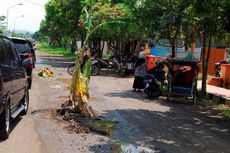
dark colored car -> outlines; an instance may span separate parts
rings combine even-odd
[[[34,47],[34,46],[32,41],[27,39],[27,42],[30,48],[30,49],[32,56],[32,60],[33,68],[35,68],[36,58],[35,50],[36,50]]]
[[[20,38],[12,37],[10,38],[15,45],[16,48],[18,52],[20,57],[22,60],[26,59],[30,59],[31,61],[31,65],[27,65],[26,69],[27,75],[29,77],[27,77],[29,85],[29,89],[31,89],[32,83],[32,77],[33,63],[32,65],[33,61],[33,57],[28,43],[26,39]]]
[[[3,139],[7,139],[9,135],[10,131],[11,119],[16,118],[19,114],[24,116],[27,112],[29,103],[29,99],[28,84],[26,71],[24,67],[25,67],[32,62],[28,59],[26,59],[22,62],[13,43],[10,39],[4,36],[0,35],[0,90],[0,138]]]

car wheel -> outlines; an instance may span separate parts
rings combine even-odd
[[[97,66],[93,65],[92,66],[91,71],[91,75],[94,76],[98,74],[99,72],[99,68]]]
[[[21,102],[21,103],[24,107],[23,112],[22,110],[21,115],[26,115],[28,110],[29,104],[29,93],[28,89],[26,89],[25,94]]]
[[[31,89],[32,85],[32,74],[30,78],[28,78],[28,89]]]
[[[10,122],[11,118],[10,115],[11,117],[10,112],[10,107],[8,104],[5,109],[2,113],[0,117],[0,138],[5,140],[6,139],[9,137],[10,126]]]

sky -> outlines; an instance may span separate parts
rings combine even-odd
[[[8,10],[8,25],[10,30],[14,30],[14,26],[15,28],[15,30],[23,30],[27,31],[34,32],[39,30],[40,23],[43,18],[44,20],[45,14],[45,10],[44,5],[50,0],[0,0],[0,16],[4,15],[5,16],[7,17],[7,8]],[[18,4],[22,4],[23,5],[18,5]],[[14,6],[16,7],[11,7]]]

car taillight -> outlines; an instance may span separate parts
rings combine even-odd
[[[30,59],[31,63],[27,64],[26,67],[27,68],[32,69],[33,65],[32,64],[32,54],[30,53],[28,54],[26,54],[25,57],[29,59]]]
[[[26,57],[32,60],[32,54],[30,53],[26,55]]]

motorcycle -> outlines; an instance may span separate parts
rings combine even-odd
[[[115,58],[111,58],[113,59],[106,61],[108,60],[101,59],[99,58],[95,60],[91,59],[91,75],[94,76],[98,74],[99,74],[100,70],[101,69],[106,68],[110,70],[117,70],[119,66],[119,63],[117,59]],[[73,63],[69,65],[67,69],[68,74],[73,75],[75,64],[76,63]]]
[[[99,73],[99,69],[97,65],[97,61],[96,60],[92,60],[91,63],[91,75],[94,76],[98,74]],[[68,66],[67,71],[69,75],[73,75],[74,71],[75,63],[72,63]]]
[[[144,92],[147,94],[148,98],[157,98],[162,95],[162,92],[160,88],[161,84],[160,81],[158,81],[154,75],[148,75],[150,76],[146,76],[144,79],[145,88],[144,86]]]
[[[145,83],[144,92],[147,94],[148,98],[157,98],[162,95],[165,90],[167,90],[167,79],[165,75],[165,71],[163,70],[164,66],[163,62],[160,63],[162,64],[156,64],[156,68],[155,66],[154,68],[149,70],[145,78],[144,79],[144,85]]]
[[[221,65],[223,64],[227,64],[227,61],[222,60],[220,63],[215,63],[215,77],[220,77],[221,73]]]
[[[97,60],[97,66],[100,68],[98,69],[103,69],[103,68],[111,70],[117,70],[119,67],[119,61],[114,57],[113,57],[108,60],[103,59],[99,58]]]
[[[134,63],[131,58],[125,57],[124,57],[122,61],[122,71],[121,69],[122,75],[132,75],[134,72]]]
[[[220,77],[221,67],[220,63],[215,63],[215,77]]]

